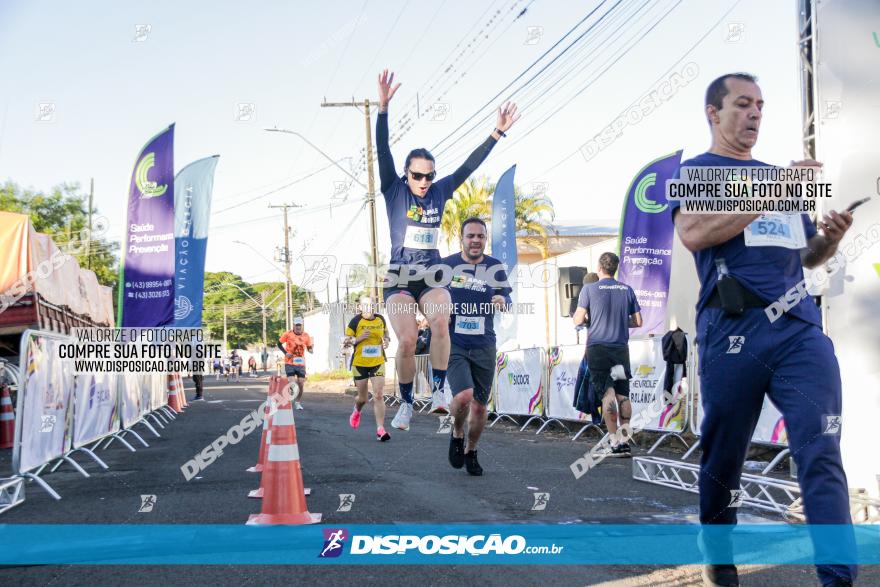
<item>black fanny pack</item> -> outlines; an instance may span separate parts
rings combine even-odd
[[[729,275],[717,281],[714,290],[707,303],[706,307],[723,309],[726,314],[737,316],[742,315],[745,309],[758,308],[763,308],[767,306],[767,303],[747,289],[736,279]]]

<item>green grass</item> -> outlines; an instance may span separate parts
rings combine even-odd
[[[308,379],[314,381],[337,380],[347,380],[352,378],[352,374],[350,370],[339,368],[341,369],[336,369],[308,375]]]

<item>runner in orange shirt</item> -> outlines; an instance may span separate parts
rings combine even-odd
[[[302,317],[294,317],[293,322],[293,330],[285,332],[279,339],[278,347],[285,353],[285,373],[291,386],[295,380],[298,390],[295,399],[295,407],[298,411],[303,409],[300,400],[303,394],[306,375],[304,354],[307,349],[309,353],[313,353],[313,340],[304,330]]]

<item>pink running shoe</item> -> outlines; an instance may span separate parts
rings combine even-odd
[[[390,440],[390,435],[385,431],[384,427],[380,426],[377,430],[376,436],[378,441],[384,442]]]
[[[354,409],[350,417],[349,422],[351,427],[355,429],[359,427],[361,416],[361,412],[357,411],[359,410]]]

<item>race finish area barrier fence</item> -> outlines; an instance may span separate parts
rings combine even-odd
[[[690,400],[687,378],[682,377],[683,365],[674,365],[675,371],[670,392],[672,401],[667,403],[663,391],[667,365],[663,358],[661,339],[656,337],[630,340],[629,348],[632,377],[630,381],[631,423],[633,434],[642,431],[658,432],[662,434],[649,450],[649,454],[656,450],[666,438],[678,438],[687,449],[688,443],[679,435],[687,429]],[[569,431],[567,423],[583,424],[581,428],[573,437],[573,442],[588,430],[597,430],[604,440],[602,426],[593,423],[590,415],[578,411],[574,406],[577,375],[584,352],[583,345],[568,345],[550,348],[545,355],[547,360],[547,382],[543,405],[545,421],[536,433],[540,433],[553,422]],[[687,363],[690,369],[690,355]]]
[[[689,392],[689,377],[683,377],[683,372],[686,364],[688,375],[694,373],[692,360],[693,354],[688,343],[689,351],[685,365],[672,365],[674,371],[669,395],[671,400],[667,403],[664,388],[668,366],[663,357],[662,338],[655,337],[630,340],[629,349],[632,378],[630,382],[630,399],[632,410],[630,422],[635,433],[643,430],[663,434],[646,453],[651,454],[668,438],[677,438],[687,450],[688,444],[680,434],[687,430],[691,396]]]
[[[496,360],[494,386],[494,406],[497,417],[488,427],[492,427],[505,418],[518,425],[518,423],[513,416],[524,416],[529,417],[519,430],[523,431],[533,420],[544,422],[544,392],[546,388],[547,367],[546,354],[544,348],[534,347],[496,353]]]
[[[55,358],[57,345],[73,340],[67,336],[47,331],[27,330],[22,334],[18,380],[12,465],[13,478],[0,481],[0,512],[8,509],[10,492],[19,492],[23,499],[23,487],[19,490],[13,486],[27,479],[33,480],[53,498],[61,499],[60,495],[40,476],[47,467],[53,472],[66,462],[84,477],[90,477],[89,473],[71,457],[74,453],[81,452],[89,456],[104,470],[110,467],[93,452],[103,443],[105,450],[116,438],[131,451],[136,451],[123,437],[126,433],[134,435],[145,447],[149,445],[130,427],[142,422],[159,437],[159,433],[144,419],[156,413],[174,417],[167,408],[168,386],[165,373],[145,374],[92,373],[75,375],[72,364]],[[183,389],[181,377],[174,373],[175,384]]]
[[[39,475],[47,465],[55,459],[68,462],[86,478],[89,474],[70,457],[72,416],[71,401],[75,384],[72,366],[65,362],[51,360],[57,344],[70,340],[69,337],[49,332],[26,330],[22,336],[20,362],[20,379],[16,410],[15,443],[13,449],[13,474],[33,480],[55,499],[61,498]]]
[[[590,415],[579,411],[574,406],[574,399],[576,392],[577,375],[584,355],[584,345],[552,346],[547,354],[548,360],[548,382],[546,390],[545,412],[546,420],[535,434],[538,434],[553,422],[568,430],[565,422],[582,424],[581,429],[574,435],[574,441],[585,432],[592,429],[598,431],[601,438],[603,432],[600,426],[593,423]]]

